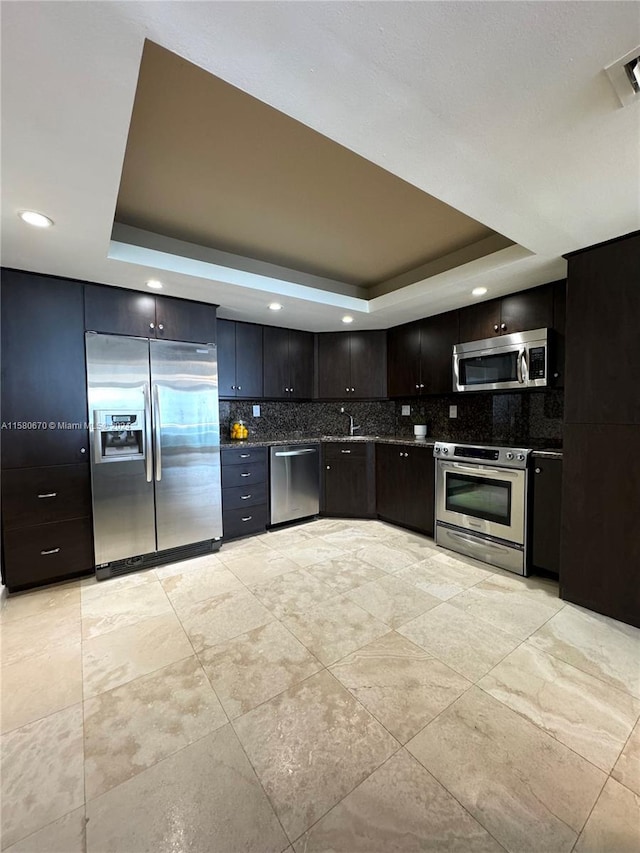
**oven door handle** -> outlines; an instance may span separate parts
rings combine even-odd
[[[479,540],[474,536],[449,529],[448,530],[449,535],[460,539],[469,544],[479,547],[491,549],[502,552],[510,552],[511,549],[486,540]]]
[[[438,460],[443,470],[453,470],[477,476],[483,473],[493,473],[503,477],[516,477],[523,472],[522,469],[497,468],[478,464],[478,466],[473,468],[457,462],[446,462],[443,460]]]

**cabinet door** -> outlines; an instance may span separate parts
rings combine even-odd
[[[217,346],[219,398],[236,397],[236,322],[227,320],[217,320]]]
[[[318,335],[318,397],[328,399],[347,399],[352,397],[350,367],[350,348],[349,333],[322,333]]]
[[[563,599],[640,628],[640,584],[637,579],[640,562],[640,537],[638,533],[638,496],[640,492],[640,456],[632,450],[640,446],[640,426],[635,424],[564,424],[562,529],[560,576],[560,594]],[[607,449],[619,451],[606,453]]]
[[[640,424],[640,395],[638,388],[640,373],[640,287],[638,283],[638,271],[640,267],[640,234],[583,252],[569,259],[567,301],[565,423],[599,423]]]
[[[349,333],[350,343],[350,385],[352,389],[349,395],[360,399],[385,398],[387,390],[386,349],[386,334],[384,330]]]
[[[2,271],[2,382],[1,397],[2,421],[6,425],[2,432],[2,468],[42,467],[88,461],[87,403],[84,342],[83,287],[80,283],[15,271]]]
[[[553,323],[553,288],[547,285],[539,287],[502,297],[501,304],[500,331],[504,334],[551,327]]]
[[[168,297],[156,296],[156,338],[197,343],[215,343],[216,325],[216,307],[208,304]]]
[[[452,365],[453,345],[458,341],[458,311],[452,311],[428,318],[421,323],[421,375],[422,393],[431,394],[440,394],[453,393]]]
[[[388,348],[388,393],[390,397],[406,397],[419,395],[420,371],[420,323],[412,323],[396,327],[388,330],[387,344]]]
[[[236,396],[255,399],[263,397],[263,327],[255,324],[236,323],[236,339],[235,343],[236,369]]]
[[[496,299],[470,305],[459,310],[459,342],[464,343],[489,338],[500,334],[501,308],[499,299]]]
[[[279,399],[285,398],[289,399],[291,395],[288,390],[290,386],[289,351],[289,330],[275,327],[265,326],[263,330],[263,355],[264,397]]]
[[[432,535],[434,527],[434,509],[435,465],[431,449],[397,445],[385,445],[377,444],[376,449],[376,480],[377,512],[379,516],[396,523]]]
[[[408,489],[409,485],[409,466],[405,464],[406,460],[403,454],[408,451],[401,445],[394,445],[376,444],[376,506],[377,514],[387,520],[404,525],[409,501]]]
[[[362,517],[366,515],[367,507],[367,476],[366,457],[345,456],[344,459],[325,461],[324,480],[325,514],[350,517]]]
[[[560,280],[551,285],[553,292],[553,338],[551,346],[551,364],[550,371],[555,387],[564,387],[566,338],[566,284],[566,280]]]
[[[140,293],[136,291],[100,285],[86,284],[85,289],[85,329],[98,332],[144,337],[154,337],[156,318],[155,307],[156,297],[149,294]]]
[[[541,568],[559,574],[560,556],[561,506],[562,488],[562,459],[534,458],[533,479],[532,556],[533,567]]]
[[[434,527],[435,462],[431,448],[408,448],[404,450],[408,455],[402,459],[406,471],[405,478],[406,498],[404,506],[404,520],[402,524],[433,536]]]
[[[314,347],[313,334],[308,332],[289,330],[289,386],[291,390],[289,397],[293,399],[310,399],[313,395]]]

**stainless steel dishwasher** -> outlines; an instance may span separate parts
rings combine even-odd
[[[270,447],[270,482],[271,524],[278,524],[315,515],[319,513],[319,480],[320,456],[318,443],[308,445],[290,445]]]

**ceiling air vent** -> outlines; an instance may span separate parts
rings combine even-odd
[[[604,69],[608,76],[623,107],[640,100],[640,45]]]

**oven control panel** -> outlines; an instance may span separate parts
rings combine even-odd
[[[468,445],[446,442],[436,442],[434,448],[434,457],[444,460],[471,464],[486,465],[492,465],[497,467],[516,468],[523,469],[527,467],[531,449],[527,448],[511,448],[499,446],[481,445]]]

